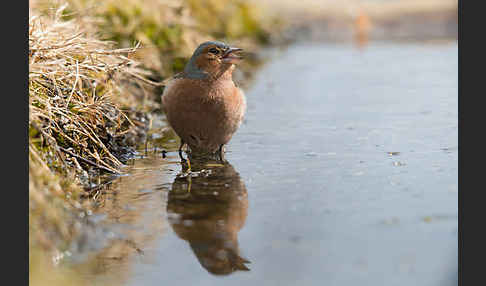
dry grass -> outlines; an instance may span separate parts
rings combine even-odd
[[[32,285],[86,285],[79,275],[66,267],[54,267],[53,258],[64,250],[69,248],[71,242],[84,230],[79,216],[86,216],[92,206],[92,201],[79,199],[85,192],[82,187],[88,185],[91,177],[99,171],[116,172],[122,163],[123,148],[130,144],[126,139],[139,133],[145,126],[130,114],[125,114],[119,107],[123,101],[129,106],[141,102],[126,88],[129,84],[138,86],[139,92],[146,85],[145,72],[139,67],[139,63],[130,58],[139,46],[121,49],[114,48],[115,43],[99,40],[94,32],[91,18],[62,20],[66,5],[59,7],[51,13],[42,14],[35,10],[30,10],[29,25],[29,254],[29,277]]]
[[[160,85],[149,78],[159,81],[182,69],[194,49],[201,41],[211,39],[212,33],[231,38],[260,37],[264,33],[250,5],[238,0],[225,1],[217,0],[199,2],[186,0],[150,0],[146,1],[126,0],[106,0],[101,3],[89,0],[76,0],[60,1],[36,0],[30,2],[29,33],[29,95],[30,112],[29,117],[30,145],[38,150],[41,157],[51,168],[63,173],[67,170],[75,170],[86,179],[88,170],[94,168],[116,173],[122,163],[119,158],[124,154],[119,149],[135,141],[126,139],[135,136],[137,128],[144,128],[145,124],[129,118],[120,108],[149,111],[159,108]],[[207,11],[219,16],[211,18]]]
[[[82,192],[81,186],[89,185],[90,177],[102,171],[116,173],[122,162],[129,135],[135,136],[146,125],[130,118],[111,100],[130,96],[128,91],[124,89],[124,82],[145,84],[144,72],[130,56],[137,50],[137,46],[121,49],[114,49],[114,43],[100,40],[89,29],[89,22],[85,25],[77,20],[64,21],[61,17],[67,6],[63,5],[50,14],[41,14],[31,10],[29,21],[29,221],[30,245],[52,251],[66,246],[79,229],[75,227],[78,213],[87,211],[88,204],[82,205],[79,197]]]
[[[61,15],[66,6],[61,6],[52,17],[40,17],[32,14],[29,20],[29,121],[31,146],[41,151],[41,155],[52,154],[49,158],[43,158],[50,166],[60,170],[70,167],[81,170],[86,169],[87,165],[98,166],[113,172],[121,165],[120,161],[110,150],[110,144],[131,130],[136,125],[109,100],[116,96],[120,96],[119,82],[130,77],[143,78],[136,62],[128,57],[138,48],[113,49],[113,43],[98,40],[73,21],[61,21]],[[79,160],[80,156],[94,163],[93,165]],[[68,152],[76,155],[68,156]]]

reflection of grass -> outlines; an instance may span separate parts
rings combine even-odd
[[[52,259],[57,250],[65,248],[77,231],[75,225],[77,212],[87,209],[77,201],[81,190],[77,184],[67,178],[63,178],[51,171],[32,146],[29,153],[29,279],[30,285],[75,285],[85,285],[77,274],[65,268],[54,267]]]
[[[30,147],[29,166],[29,220],[30,236],[31,242],[47,249],[52,249],[57,246],[62,246],[63,242],[68,242],[74,232],[71,213],[77,208],[81,207],[77,201],[79,195],[80,189],[76,184],[60,177],[53,173],[39,155],[35,148]]]
[[[87,285],[85,280],[81,279],[79,274],[67,268],[61,267],[55,267],[52,263],[51,258],[44,252],[39,249],[30,249],[29,254],[29,285],[34,286],[62,286],[66,285],[75,286]]]

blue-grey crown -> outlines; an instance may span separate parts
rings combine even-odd
[[[211,45],[215,45],[221,48],[225,49],[229,48],[229,46],[222,42],[216,41],[208,41],[199,45],[197,49],[194,52],[184,69],[185,76],[191,78],[198,79],[202,79],[207,77],[206,73],[197,68],[197,66],[195,62],[197,58],[203,51],[207,46]]]

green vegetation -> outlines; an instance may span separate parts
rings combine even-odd
[[[68,0],[79,11],[81,16],[88,13],[96,15],[99,29],[105,39],[115,41],[122,47],[129,47],[139,40],[143,47],[137,52],[136,59],[140,61],[144,67],[154,72],[153,76],[157,79],[164,78],[182,70],[189,57],[198,44],[205,40],[216,39],[231,41],[242,41],[255,44],[264,44],[269,42],[269,29],[273,23],[269,20],[264,20],[263,13],[253,4],[240,0],[211,0],[195,1],[191,0],[167,1],[149,0],[145,1],[133,0],[107,0],[100,4],[93,0]]]

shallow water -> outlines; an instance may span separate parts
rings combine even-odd
[[[247,90],[248,110],[245,122],[227,147],[227,164],[193,162],[192,177],[183,172],[176,150],[177,142],[170,140],[149,149],[147,156],[124,169],[129,174],[113,182],[99,211],[106,214],[105,221],[116,223],[122,238],[98,254],[100,263],[95,276],[101,281],[117,279],[119,285],[361,285],[457,285],[458,175],[458,105],[457,42],[437,44],[411,43],[374,43],[361,50],[346,44],[298,44],[283,50],[269,52],[270,61],[257,73],[253,85]],[[169,151],[165,158],[159,151],[163,149]]]

